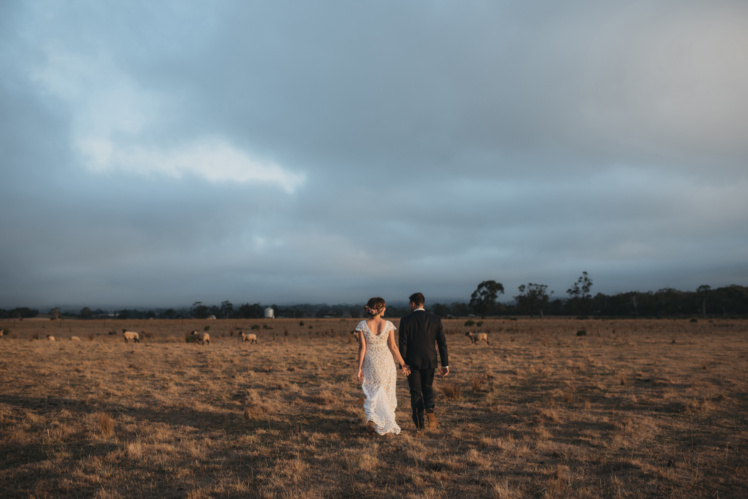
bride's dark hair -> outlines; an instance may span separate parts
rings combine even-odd
[[[365,309],[368,315],[373,317],[379,314],[385,308],[386,304],[384,299],[380,297],[372,297],[367,303]]]

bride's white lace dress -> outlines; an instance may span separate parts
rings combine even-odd
[[[362,366],[363,376],[363,391],[366,397],[364,405],[367,420],[374,423],[376,432],[381,435],[388,433],[400,434],[401,429],[395,421],[395,411],[397,406],[396,391],[397,372],[395,362],[387,343],[390,332],[396,329],[390,321],[386,322],[384,329],[380,334],[376,335],[370,331],[365,321],[361,321],[355,329],[365,336],[366,349]]]

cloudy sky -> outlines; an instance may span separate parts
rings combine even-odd
[[[584,270],[593,278],[593,294],[748,283],[748,2],[741,0],[555,1],[439,1],[3,0],[0,4],[0,306],[188,306],[194,303],[359,303],[376,294],[397,302],[419,290],[431,301],[467,301],[478,283],[489,278],[503,283],[509,301],[521,283],[543,283],[560,298]]]

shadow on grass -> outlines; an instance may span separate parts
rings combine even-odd
[[[103,412],[113,416],[126,415],[136,420],[146,421],[174,426],[188,426],[200,431],[211,431],[220,430],[230,433],[244,433],[258,429],[283,431],[298,430],[337,434],[342,437],[358,431],[361,423],[348,412],[337,407],[328,409],[319,407],[314,411],[303,411],[292,405],[288,405],[281,411],[257,415],[247,419],[240,411],[218,413],[197,409],[189,406],[165,408],[161,405],[158,409],[138,408],[124,404],[109,401],[88,403],[77,399],[50,397],[35,397],[11,395],[0,395],[0,404],[26,409],[46,411],[64,409],[72,413],[87,414]]]

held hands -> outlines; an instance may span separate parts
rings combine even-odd
[[[411,371],[408,365],[404,364],[401,366],[401,370],[402,372],[406,377],[410,375],[411,373]]]

